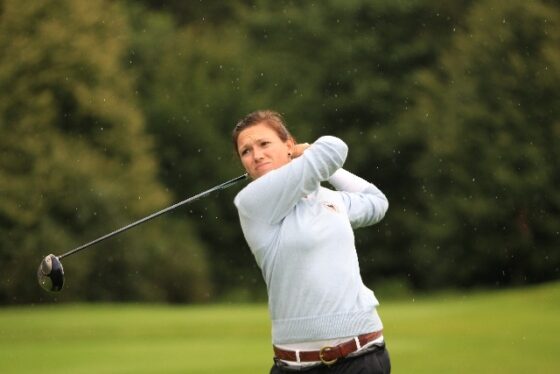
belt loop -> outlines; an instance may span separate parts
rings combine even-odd
[[[300,350],[296,350],[295,353],[296,351],[296,360],[298,364],[301,363],[300,356]]]
[[[360,350],[361,348],[361,344],[359,338],[360,337],[354,337],[354,339],[356,343],[357,350]]]

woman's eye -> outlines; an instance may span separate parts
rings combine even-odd
[[[241,156],[247,155],[249,151],[248,149],[245,149],[241,151]]]
[[[263,147],[268,145],[271,143],[268,141],[263,141],[262,143],[261,141],[261,146],[263,146]]]

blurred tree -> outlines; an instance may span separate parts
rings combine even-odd
[[[188,25],[175,36],[164,16],[133,16],[135,27],[134,60],[140,76],[140,93],[148,119],[148,127],[157,140],[161,155],[163,180],[177,196],[201,190],[235,174],[232,170],[242,170],[230,157],[229,133],[236,120],[250,111],[260,108],[271,108],[283,112],[295,136],[305,142],[327,133],[342,136],[351,146],[348,168],[375,182],[386,192],[391,202],[391,212],[375,234],[370,229],[357,232],[364,275],[370,283],[384,276],[405,278],[408,273],[406,263],[412,258],[405,253],[417,234],[414,230],[393,235],[390,227],[400,227],[409,216],[407,211],[414,193],[409,166],[418,156],[418,133],[414,139],[394,133],[396,119],[413,104],[414,74],[420,69],[432,68],[456,29],[461,29],[464,11],[471,1],[442,4],[432,1],[399,2],[385,1],[380,2],[331,0],[320,4],[289,1],[256,1],[253,7],[240,7],[236,13],[238,18],[219,25]],[[259,289],[260,277],[244,241],[231,202],[234,193],[229,191],[221,196],[191,207],[192,217],[198,219],[198,231],[209,246],[213,260],[213,279],[224,291],[238,287]]]
[[[252,3],[252,0],[228,0],[230,1],[214,0],[184,1],[179,0],[128,0],[132,5],[137,4],[142,4],[149,9],[163,12],[169,14],[177,24],[181,25],[198,23],[202,25],[207,24],[213,25],[225,23],[235,18],[236,11],[240,5],[248,5]]]
[[[0,16],[0,165],[0,247],[4,268],[0,286],[0,303],[53,299],[44,295],[35,282],[35,271],[42,257],[51,251],[57,254],[162,207],[169,202],[169,195],[157,180],[152,140],[145,134],[142,114],[137,107],[131,78],[123,63],[129,35],[129,28],[118,5],[107,1],[94,2],[67,0],[57,2],[4,0]],[[169,251],[160,257],[170,261],[172,241],[164,240],[161,249],[159,244],[163,231],[158,231],[147,237],[136,232],[106,243],[102,248],[71,258],[65,266],[68,277],[67,289],[60,296],[61,300],[94,299],[124,300],[146,295],[139,281],[142,277],[156,279],[156,275],[137,274],[137,266],[148,267],[147,259],[159,256],[147,251]],[[201,244],[187,235],[183,237],[185,244],[203,260]],[[204,271],[196,270],[202,285],[206,284]],[[165,297],[185,300],[187,295]]]
[[[558,250],[560,221],[560,105],[560,10],[557,5],[516,0],[508,2],[488,1],[478,3],[468,14],[466,28],[454,37],[452,47],[442,56],[439,71],[419,73],[418,105],[402,120],[401,127],[423,133],[423,151],[413,168],[418,193],[414,198],[421,206],[420,213],[408,228],[420,233],[412,247],[413,267],[416,282],[425,287],[452,285],[467,286],[483,284],[518,284],[559,278],[560,254]]]
[[[357,0],[353,1],[331,0],[320,4],[294,1],[282,2],[260,1],[255,9],[248,9],[241,24],[245,27],[251,59],[250,92],[254,92],[258,106],[275,108],[284,113],[294,132],[302,141],[312,141],[322,134],[334,134],[343,138],[351,147],[346,168],[376,183],[387,195],[390,201],[390,209],[386,218],[377,227],[356,231],[362,271],[366,282],[372,284],[381,279],[395,278],[406,282],[410,275],[408,250],[419,234],[416,230],[406,231],[398,229],[403,226],[411,214],[415,188],[410,168],[412,161],[419,157],[418,133],[401,133],[396,128],[397,119],[414,104],[415,74],[420,70],[435,69],[440,54],[448,45],[455,31],[463,27],[463,14],[472,1],[445,3],[434,1],[412,1],[406,2]]]
[[[174,12],[154,12],[141,6],[128,6],[133,32],[128,55],[124,59],[136,71],[136,88],[149,132],[154,136],[160,161],[159,176],[177,200],[192,195],[242,172],[229,143],[229,134],[236,119],[257,108],[273,108],[284,114],[293,133],[302,141],[312,141],[322,134],[335,134],[351,145],[347,168],[375,182],[388,195],[391,205],[387,217],[379,226],[356,232],[364,277],[368,285],[391,277],[420,287],[466,285],[495,281],[495,270],[510,261],[502,257],[472,256],[470,269],[479,261],[489,261],[477,270],[466,270],[459,251],[484,252],[502,240],[498,232],[476,236],[476,241],[461,250],[455,243],[469,241],[474,224],[463,226],[468,212],[460,198],[468,183],[470,196],[487,196],[490,182],[458,182],[475,170],[468,152],[454,144],[470,140],[470,151],[480,148],[492,154],[485,137],[496,131],[489,125],[499,119],[492,116],[483,128],[465,136],[464,126],[474,126],[470,120],[497,107],[501,116],[528,119],[557,113],[548,107],[556,95],[534,106],[504,106],[502,91],[512,90],[521,104],[526,84],[533,93],[547,92],[547,83],[515,70],[507,71],[515,78],[505,86],[507,78],[500,70],[510,51],[519,50],[522,38],[548,46],[555,37],[557,5],[550,1],[534,2],[524,7],[515,2],[505,24],[499,14],[509,8],[491,1],[479,2],[468,0],[445,3],[433,0],[403,1],[328,0],[320,3],[289,1],[254,0],[234,2],[235,12],[219,12],[206,2],[192,3],[194,18],[176,23],[177,8],[167,5]],[[263,284],[241,234],[232,199],[238,188],[233,188],[177,212],[179,222],[196,223],[195,235],[208,246],[216,297],[249,289],[254,295],[263,292]],[[479,221],[495,229],[505,216],[525,217],[467,201],[468,208],[485,217]],[[536,243],[551,243],[555,219],[543,219],[531,227]],[[533,137],[531,165],[543,157],[554,160],[549,137]],[[540,279],[550,278],[555,256],[532,251],[530,259],[548,268]],[[531,194],[539,188],[555,188],[558,179],[543,175],[538,183],[518,188]],[[522,52],[514,59],[531,68],[535,77],[555,75],[553,62],[541,74]],[[551,201],[541,198],[542,217],[556,217]],[[500,282],[522,279],[521,261]],[[545,26],[533,20],[546,6],[553,11]],[[228,14],[216,17],[216,22],[202,22],[201,14]],[[545,60],[555,61],[555,49],[546,46]],[[511,38],[494,39],[504,27],[512,34]],[[499,153],[506,154],[517,143],[504,143]],[[505,174],[502,189],[517,182]],[[436,157],[444,145],[453,156]],[[444,162],[454,166],[444,168],[444,177],[435,178]],[[502,96],[498,105],[483,94]],[[527,27],[544,37],[532,40]],[[450,259],[441,260],[444,247]],[[553,134],[557,125],[546,125]],[[495,78],[498,84],[486,87]],[[495,160],[508,159],[500,154]],[[534,58],[533,49],[525,49]]]
[[[203,32],[198,26],[188,26],[175,31],[170,17],[161,13],[155,14],[138,7],[130,9],[131,20],[135,31],[131,56],[138,78],[138,90],[147,119],[148,128],[156,140],[160,161],[160,177],[179,200],[193,195],[243,173],[243,169],[235,158],[230,139],[230,134],[236,119],[250,107],[251,96],[244,90],[242,79],[245,62],[242,36],[233,28],[218,26],[206,26]],[[234,187],[221,193],[212,195],[191,205],[178,213],[196,224],[196,234],[207,245],[212,261],[212,280],[218,295],[235,294],[240,297],[262,292],[260,274],[244,242],[233,203],[233,197],[240,187]]]

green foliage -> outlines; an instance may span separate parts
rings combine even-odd
[[[156,178],[157,165],[152,153],[152,140],[145,134],[142,114],[135,103],[132,82],[122,63],[129,33],[128,25],[118,6],[103,2],[72,1],[46,2],[4,1],[0,28],[0,55],[5,56],[0,63],[0,151],[0,189],[2,196],[0,207],[1,237],[0,251],[6,267],[0,287],[0,300],[6,303],[39,299],[40,291],[33,279],[41,257],[51,252],[59,255],[63,250],[122,225],[169,202],[169,196]],[[127,274],[136,263],[125,260],[125,255],[116,255],[110,258],[115,271],[110,272],[105,251],[95,256],[82,256],[74,263],[80,267],[67,266],[71,281],[64,297],[94,297],[101,288],[109,299],[128,298],[140,291]],[[156,235],[147,239],[128,240],[123,244],[141,252],[156,246]],[[119,252],[117,241],[105,245],[112,252]]]
[[[135,9],[131,15],[136,32],[132,43],[134,54],[131,58],[137,73],[139,91],[147,121],[148,130],[154,137],[160,161],[160,177],[179,200],[196,194],[244,172],[235,158],[229,137],[234,119],[246,111],[238,108],[249,105],[243,101],[249,96],[243,90],[239,77],[242,72],[243,61],[239,59],[240,41],[235,32],[229,32],[228,44],[223,44],[222,28],[209,29],[213,32],[202,33],[197,25],[175,31],[171,27],[171,19],[162,14],[149,14],[141,9]],[[177,214],[195,224],[197,235],[207,246],[212,263],[210,270],[214,287],[220,295],[234,288],[259,289],[261,277],[244,242],[232,201],[235,193],[234,189],[207,197],[202,201],[193,203]]]
[[[437,72],[424,72],[419,78],[422,89],[417,108],[405,119],[421,130],[425,150],[414,164],[414,174],[422,188],[414,199],[421,204],[421,213],[414,225],[421,228],[423,235],[412,245],[419,282],[426,286],[441,285],[447,283],[466,285],[481,283],[523,283],[557,277],[560,260],[557,248],[560,223],[559,166],[555,160],[560,159],[559,94],[560,74],[560,15],[558,9],[535,2],[512,1],[506,3],[497,1],[482,3],[472,8],[467,18],[466,29],[454,38],[452,46],[441,58],[441,69]]]
[[[228,136],[236,119],[257,108],[274,108],[284,114],[295,136],[302,141],[311,141],[322,134],[331,133],[341,136],[351,144],[350,169],[377,183],[391,196],[409,191],[399,181],[403,179],[402,168],[395,160],[399,139],[392,136],[392,125],[405,102],[413,102],[410,93],[413,83],[409,78],[418,69],[435,62],[438,49],[445,45],[450,36],[442,32],[458,19],[465,5],[435,7],[432,3],[354,2],[331,1],[320,7],[310,3],[265,1],[239,11],[240,18],[222,26],[206,27],[203,34],[199,25],[188,25],[173,35],[159,15],[135,17],[136,38],[135,59],[139,61],[141,94],[148,119],[148,128],[157,140],[162,162],[161,174],[164,181],[180,197],[187,191],[206,188],[218,179],[230,178],[239,165],[231,160]],[[250,287],[254,289],[260,277],[239,230],[237,219],[231,205],[232,194],[226,194],[226,199],[209,200],[191,209],[193,218],[199,218],[199,231],[212,252],[214,279],[218,285]],[[378,279],[381,271],[401,274],[399,258],[393,255],[404,240],[399,236],[393,236],[387,228],[374,236],[370,230],[359,237],[360,248],[373,248],[364,252],[363,270],[370,281]],[[380,160],[373,168],[370,162],[371,158]]]
[[[302,141],[312,141],[322,134],[333,134],[342,137],[351,147],[346,167],[378,185],[389,197],[391,207],[388,217],[378,226],[357,232],[358,247],[361,258],[361,268],[367,283],[374,284],[385,277],[403,278],[410,274],[406,265],[409,259],[405,250],[418,234],[415,230],[404,232],[398,229],[408,217],[411,202],[410,165],[419,154],[406,135],[394,131],[400,114],[414,105],[415,75],[419,70],[434,68],[437,62],[438,53],[449,44],[452,28],[462,24],[461,14],[470,2],[455,2],[452,6],[431,1],[395,2],[347,1],[331,0],[320,5],[308,2],[261,2],[257,8],[245,11],[242,25],[247,44],[244,55],[251,56],[247,63],[252,74],[246,74],[247,91],[253,93],[256,107],[271,107],[284,113],[295,136]]]
[[[140,3],[150,10],[163,11],[168,14],[173,18],[174,22],[180,25],[197,23],[203,26],[206,24],[213,25],[223,23],[234,17],[240,5],[249,5],[253,0],[231,0],[227,1],[217,0],[192,1],[174,0],[128,0],[131,5]]]
[[[0,283],[0,303],[49,300],[163,300],[173,302],[265,297],[264,283],[242,235],[232,201],[238,187],[221,192],[104,243],[101,247],[64,261],[68,282],[65,292],[55,297],[43,295],[32,278],[40,259],[49,252],[58,254],[244,172],[228,139],[236,120],[257,108],[271,108],[283,113],[292,132],[301,142],[311,142],[323,133],[341,136],[351,147],[346,167],[378,185],[389,197],[390,209],[382,224],[356,232],[363,278],[373,289],[402,289],[405,295],[409,288],[514,284],[558,278],[560,260],[557,249],[560,206],[558,166],[560,56],[558,50],[560,19],[558,4],[548,1],[465,0],[446,3],[432,0],[397,1],[329,0],[320,3],[260,0],[186,2],[130,1],[4,1],[0,9],[0,250],[7,269]]]

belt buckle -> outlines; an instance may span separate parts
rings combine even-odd
[[[339,358],[335,358],[332,360],[326,360],[323,356],[324,353],[333,350],[333,347],[327,346],[323,347],[322,347],[319,352],[319,357],[321,362],[326,365],[329,366],[335,363],[338,359]]]

